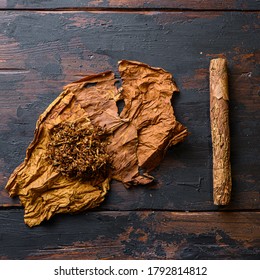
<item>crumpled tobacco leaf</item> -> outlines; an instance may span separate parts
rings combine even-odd
[[[119,180],[127,186],[150,183],[154,178],[148,173],[159,164],[168,148],[173,145],[184,140],[188,133],[186,128],[176,120],[171,103],[172,94],[178,91],[171,74],[160,68],[155,68],[139,62],[123,60],[119,62],[119,70],[122,80],[122,86],[119,90],[115,85],[116,81],[114,74],[110,71],[86,77],[65,87],[63,92],[53,101],[37,121],[34,138],[27,150],[24,162],[18,166],[10,177],[6,187],[11,196],[19,196],[21,202],[25,209],[24,220],[27,225],[34,226],[58,213],[75,212],[100,205],[109,189],[109,183],[111,179]],[[75,134],[61,134],[57,144],[53,139],[54,131],[62,130],[66,126],[75,128],[79,123],[85,127],[89,125],[95,128],[101,128],[105,133],[105,152],[104,157],[109,154],[109,170],[104,176],[98,176],[98,168],[94,176],[87,177],[87,181],[76,176],[66,176],[66,159],[70,159],[71,154],[67,155],[55,150],[60,157],[58,161],[49,154],[54,145],[60,145],[59,141]],[[68,149],[73,151],[73,158],[82,161],[79,165],[80,170],[88,170],[91,165],[84,167],[82,156],[73,149]],[[119,100],[124,100],[124,108],[119,115],[117,104]],[[73,168],[70,168],[71,174],[76,173]],[[94,159],[99,153],[98,147]],[[77,143],[74,147],[82,147]],[[66,151],[68,145],[63,147]],[[84,141],[89,144],[89,139]],[[77,164],[73,163],[76,169]]]

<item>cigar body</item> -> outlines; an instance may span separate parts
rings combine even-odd
[[[227,64],[225,59],[219,58],[217,59],[212,59],[210,63],[210,110],[211,132],[212,139],[213,159],[213,199],[215,205],[227,205],[230,200],[232,186],[230,156],[230,141],[229,118],[229,106],[228,85]]]

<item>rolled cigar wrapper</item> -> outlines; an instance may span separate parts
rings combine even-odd
[[[230,201],[232,185],[230,155],[230,141],[229,118],[229,107],[228,84],[227,65],[226,60],[222,58],[217,59],[212,59],[210,63],[210,110],[211,132],[212,139],[213,159],[213,199],[215,205],[227,205]]]

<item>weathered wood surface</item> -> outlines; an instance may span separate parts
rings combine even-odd
[[[21,259],[219,259],[223,258],[232,259],[259,259],[260,253],[259,224],[254,224],[260,217],[260,213],[246,212],[236,213],[214,213],[209,212],[203,213],[191,213],[138,211],[130,212],[92,212],[72,216],[66,215],[58,216],[38,227],[31,229],[24,225],[22,219],[22,212],[17,210],[0,211],[0,233],[1,239],[0,258],[5,259],[16,258]]]
[[[227,56],[230,76],[230,99],[231,155],[233,183],[233,192],[229,209],[259,209],[259,159],[256,155],[259,150],[259,88],[260,78],[259,59],[260,53],[257,47],[259,40],[259,13],[236,13],[210,12],[201,14],[197,12],[175,13],[137,13],[39,12],[1,12],[0,23],[0,80],[1,84],[0,99],[1,108],[0,139],[0,181],[1,187],[0,204],[4,206],[19,205],[19,201],[10,199],[3,189],[8,177],[16,166],[22,162],[26,148],[32,139],[36,121],[39,115],[59,93],[64,85],[86,74],[112,69],[116,71],[117,61],[121,59],[139,60],[155,66],[160,66],[173,73],[181,93],[174,98],[177,118],[187,126],[191,134],[185,142],[170,150],[159,168],[153,172],[158,181],[148,187],[139,187],[127,190],[120,184],[115,182],[104,208],[109,209],[160,209],[183,210],[208,210],[217,209],[212,202],[212,159],[209,114],[209,97],[208,72],[209,62],[212,57]]]
[[[259,121],[260,117],[259,88],[260,81],[259,14],[259,1],[84,1],[84,7],[93,8],[93,11],[83,11],[83,1],[44,1],[40,6],[38,1],[0,1],[0,98],[0,258],[82,258],[86,259],[177,258],[191,259],[196,258],[245,258],[254,259],[259,258],[259,193],[260,171],[259,144],[260,140]],[[170,150],[161,164],[152,174],[158,179],[150,186],[125,189],[119,182],[114,182],[105,203],[96,210],[77,215],[60,215],[38,227],[30,229],[23,224],[23,212],[18,199],[10,199],[4,187],[14,168],[22,162],[28,145],[32,139],[36,121],[39,115],[60,92],[63,86],[86,75],[111,69],[117,72],[117,62],[121,59],[139,60],[151,65],[165,68],[173,74],[181,92],[173,98],[177,118],[192,132],[186,141]],[[228,61],[230,92],[231,157],[233,188],[230,206],[219,208],[213,205],[212,194],[212,157],[209,112],[209,60],[216,57],[226,57]],[[172,10],[179,8],[203,10],[216,9],[233,11],[194,11],[178,12]],[[201,211],[192,213],[170,211]],[[160,8],[173,9],[169,12]],[[58,8],[64,11],[53,11]],[[237,11],[243,9],[248,12]]]
[[[257,0],[237,1],[235,0],[203,0],[205,1],[197,0],[145,0],[108,0],[104,1],[96,0],[50,0],[46,1],[32,0],[28,1],[20,0],[0,0],[0,8],[5,9],[48,9],[85,8],[89,8],[93,9],[97,8],[114,9],[112,8],[130,9],[128,8],[135,9],[181,9],[188,10],[186,9],[201,10],[260,10],[260,2]]]

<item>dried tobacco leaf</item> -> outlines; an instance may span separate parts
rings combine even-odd
[[[134,61],[128,61],[124,60],[119,62],[119,71],[123,81],[121,90],[118,99],[123,99],[125,104],[124,108],[120,115],[121,119],[129,120],[122,127],[114,132],[107,150],[115,150],[116,152],[113,162],[114,169],[113,178],[121,181],[128,185],[135,184],[145,184],[150,182],[154,179],[146,173],[140,176],[139,171],[140,168],[148,172],[155,168],[161,161],[168,147],[184,140],[188,133],[186,128],[176,120],[171,103],[171,99],[174,92],[178,92],[178,88],[174,82],[171,74],[163,69],[151,67],[146,64]]]
[[[25,160],[12,174],[6,186],[11,196],[19,195],[21,202],[25,208],[24,220],[27,225],[32,226],[40,224],[44,219],[48,219],[57,213],[74,212],[98,206],[104,199],[109,187],[110,179],[120,180],[127,186],[150,183],[154,178],[147,173],[160,163],[168,147],[184,140],[187,135],[187,129],[176,120],[171,103],[172,94],[178,90],[172,79],[171,74],[160,68],[155,68],[139,62],[123,60],[119,62],[119,71],[123,80],[122,88],[117,89],[115,85],[116,81],[113,72],[106,72],[86,77],[65,87],[63,92],[49,106],[37,121],[34,139],[27,149]],[[125,106],[119,116],[117,105],[118,100],[124,100]],[[140,175],[140,168],[144,171]]]

